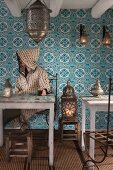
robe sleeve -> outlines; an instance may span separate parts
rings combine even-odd
[[[25,77],[20,74],[20,75],[17,80],[16,82],[15,89],[15,93],[18,94],[22,94],[23,93],[25,88],[27,87],[25,86],[28,86],[27,82]]]
[[[39,78],[39,89],[41,90],[46,89],[48,93],[50,90],[50,85],[49,81],[48,74],[45,70],[41,70]]]

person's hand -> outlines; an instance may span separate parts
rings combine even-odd
[[[43,90],[42,91],[41,96],[46,96],[47,94],[45,89]]]

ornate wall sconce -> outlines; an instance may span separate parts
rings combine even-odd
[[[106,45],[110,45],[111,44],[111,40],[109,32],[107,31],[105,26],[103,26],[103,44]]]
[[[85,45],[87,42],[87,35],[85,30],[85,26],[81,24],[80,25],[80,42]]]
[[[39,42],[47,35],[49,28],[50,14],[51,10],[47,8],[47,6],[41,2],[39,1],[41,0],[37,0],[36,2],[31,5],[27,11],[27,19],[26,30],[31,37],[32,38],[38,43]]]

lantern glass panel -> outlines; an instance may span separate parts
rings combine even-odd
[[[63,116],[66,118],[75,117],[76,115],[76,105],[75,101],[66,101],[62,103],[62,108]]]

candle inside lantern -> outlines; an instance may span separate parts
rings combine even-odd
[[[71,110],[67,110],[69,111],[66,111],[66,115],[68,116],[72,116],[72,114]]]
[[[74,112],[75,114],[76,109],[77,108],[73,107],[74,106],[70,104],[65,106],[63,107],[65,107],[64,112],[65,115],[68,116],[73,116]]]

